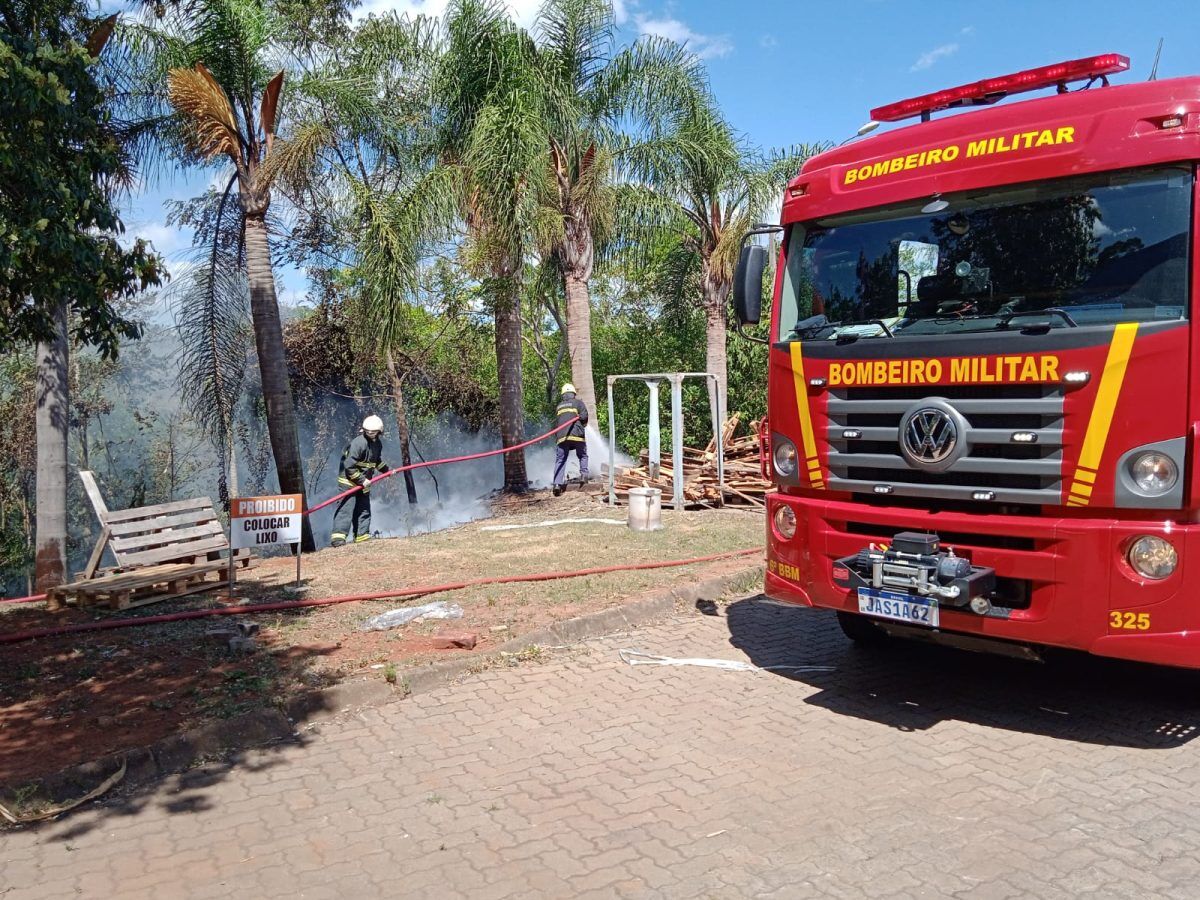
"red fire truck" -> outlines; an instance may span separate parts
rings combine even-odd
[[[872,110],[872,120],[919,122],[829,150],[809,160],[786,189],[770,328],[769,425],[763,429],[764,465],[778,486],[768,497],[766,597],[780,603],[835,609],[845,633],[860,643],[898,635],[1030,655],[1050,645],[1169,665],[1200,667],[1200,574],[1189,578],[1187,565],[1200,566],[1200,329],[1190,328],[1200,270],[1195,257],[1196,165],[1200,157],[1200,77],[1109,86],[1108,77],[1128,69],[1128,58],[1110,54],[992,78]],[[733,306],[741,324],[758,322],[766,248],[747,244],[740,259]],[[1055,94],[993,106],[1015,93],[1051,88]]]

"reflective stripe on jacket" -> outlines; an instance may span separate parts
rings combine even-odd
[[[586,437],[585,430],[588,423],[588,412],[585,404],[572,393],[562,394],[556,411],[557,417],[556,426],[562,426],[573,418],[578,417],[578,421],[574,422],[571,427],[558,434],[557,443],[561,444],[567,442],[586,443]]]
[[[389,467],[381,461],[382,443],[380,439],[369,440],[365,434],[358,434],[347,446],[342,453],[339,471],[339,484],[345,484],[349,486],[361,485],[368,479],[389,471]]]

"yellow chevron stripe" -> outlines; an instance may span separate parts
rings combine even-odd
[[[808,399],[807,385],[804,373],[801,341],[790,344],[790,353],[798,413],[800,421],[802,441],[805,459],[811,461],[817,457],[816,445]],[[809,476],[811,484],[814,488],[823,489],[819,460],[816,469],[810,469]]]
[[[1071,495],[1081,495],[1068,500],[1068,505],[1087,505],[1090,501],[1096,472],[1102,459],[1116,404],[1120,394],[1138,327],[1138,323],[1125,323],[1116,326],[1101,376],[1070,491]]]
[[[1094,471],[1098,470],[1106,442],[1117,400],[1120,393],[1138,326],[1136,322],[1116,326],[1097,392],[1096,398],[1078,462],[1078,466]]]

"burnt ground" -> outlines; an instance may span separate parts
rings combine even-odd
[[[653,591],[744,568],[745,558],[671,569],[616,573],[549,582],[478,587],[433,596],[361,602],[243,617],[261,625],[252,651],[231,652],[227,638],[236,617],[220,617],[42,639],[0,647],[0,784],[14,785],[105,754],[146,745],[203,722],[270,705],[282,707],[304,691],[352,679],[379,678],[402,680],[404,670],[448,655],[483,654],[509,640],[561,620],[610,608]],[[664,531],[638,535],[621,526],[590,523],[489,531],[497,525],[528,525],[561,518],[622,519],[624,514],[577,493],[553,500],[547,493],[497,509],[495,517],[435,533],[324,550],[304,558],[304,581],[312,598],[372,592],[493,576],[590,568],[632,562],[689,558],[762,545],[762,515],[739,510],[665,513]],[[137,617],[229,604],[225,597],[202,595],[152,605],[121,614],[70,609],[52,614],[39,607],[0,607],[0,633],[119,616]],[[361,623],[381,611],[443,599],[463,606],[463,619],[417,623],[386,632],[361,632]],[[286,599],[281,588],[295,578],[292,558],[267,559],[239,584],[236,601],[258,602]],[[479,636],[474,650],[435,650],[432,639],[438,632],[471,632]]]

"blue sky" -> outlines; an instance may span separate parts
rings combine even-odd
[[[892,0],[843,0],[839,3],[741,2],[726,0],[620,0],[615,4],[623,35],[631,41],[642,33],[655,33],[686,43],[706,60],[714,89],[732,123],[754,143],[766,146],[847,138],[867,119],[870,108],[903,98],[1031,67],[1109,51],[1130,56],[1132,70],[1117,81],[1143,80],[1148,76],[1159,38],[1165,38],[1159,72],[1160,79],[1200,72],[1200,4],[1175,0],[1165,2],[1050,0],[1039,2],[896,2]],[[203,190],[211,176],[199,175],[162,181],[134,200],[125,215],[128,234],[149,237],[172,263],[191,238],[165,227],[164,198],[191,196]],[[394,10],[440,14],[447,0],[365,0],[363,11]],[[302,272],[280,272],[282,300],[295,303],[306,290]],[[516,21],[531,24],[540,0],[508,0]]]

